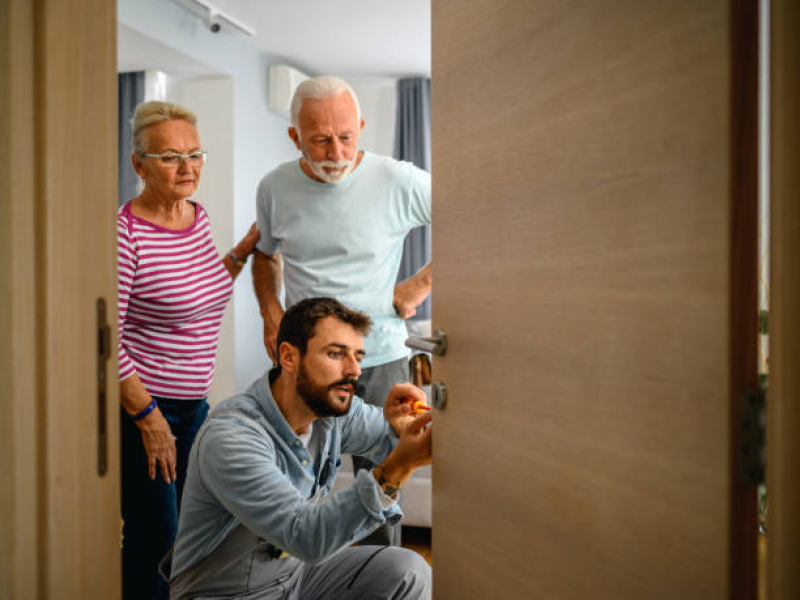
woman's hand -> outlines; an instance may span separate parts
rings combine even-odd
[[[153,481],[156,477],[157,466],[165,483],[169,484],[176,480],[176,453],[175,438],[167,421],[157,407],[149,414],[135,423],[141,429],[142,441],[147,455],[149,476]]]
[[[231,251],[230,253],[223,258],[223,264],[231,276],[232,280],[235,280],[242,269],[249,255],[253,253],[256,245],[261,237],[256,224],[254,221],[247,233]]]
[[[257,228],[257,225],[254,221],[245,235],[239,242],[234,249],[234,252],[238,258],[243,259],[252,254],[260,238],[260,233]]]

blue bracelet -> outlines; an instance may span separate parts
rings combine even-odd
[[[145,417],[153,411],[157,406],[156,400],[152,399],[149,405],[139,412],[131,416],[132,421],[137,421]]]

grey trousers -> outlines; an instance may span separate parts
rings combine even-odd
[[[355,394],[371,405],[382,408],[389,392],[395,384],[409,382],[409,364],[406,358],[363,369],[358,381]],[[391,524],[386,523],[360,542],[365,545],[384,545],[401,546],[401,523]],[[354,476],[360,469],[370,469],[377,465],[361,457],[353,456]]]
[[[266,550],[269,545],[240,524],[212,554],[171,580],[170,592],[172,600],[279,600],[322,600],[391,599],[426,600],[431,597],[432,579],[431,568],[421,556],[412,550],[387,546],[347,546],[320,564],[312,565],[293,557],[274,559]],[[168,575],[171,570],[171,551],[161,563],[161,572]]]
[[[385,546],[358,546],[345,549],[319,565],[304,564],[288,598],[292,600],[369,600],[392,599],[427,600],[431,598],[432,588],[432,569],[421,556],[412,550]]]

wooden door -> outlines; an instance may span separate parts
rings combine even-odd
[[[755,3],[721,1],[626,1],[433,0],[433,325],[449,334],[449,352],[434,360],[433,377],[448,386],[448,407],[435,413],[433,488],[434,594],[436,598],[656,599],[754,597],[754,486],[739,484],[734,473],[735,403],[741,391],[756,382],[755,331]]]
[[[767,592],[770,599],[790,600],[800,598],[800,454],[800,312],[800,203],[797,198],[800,187],[800,78],[800,4],[790,0],[772,0],[771,5],[771,173],[770,306],[769,325],[770,355],[768,402],[767,486],[768,506]]]
[[[116,334],[115,229],[117,165],[116,124],[116,15],[114,3],[85,0],[66,2],[7,0],[0,3],[0,60],[3,82],[0,97],[0,398],[0,512],[3,516],[0,528],[0,598],[72,598],[112,600],[120,596],[120,532]],[[110,336],[100,340],[103,325],[98,318],[98,300],[105,302],[105,320]]]

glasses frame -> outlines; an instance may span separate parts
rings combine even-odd
[[[204,166],[207,160],[207,150],[203,148],[187,154],[183,154],[175,152],[159,153],[139,153],[138,156],[143,157],[155,158],[159,159],[159,163],[162,167],[169,168],[177,168],[181,163],[185,162],[192,166]],[[202,154],[202,162],[198,165],[192,165],[189,162],[189,158],[196,154]],[[162,161],[164,156],[179,158],[179,162],[175,164],[167,164]]]

